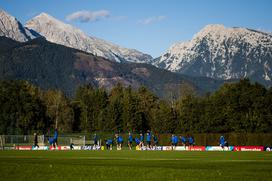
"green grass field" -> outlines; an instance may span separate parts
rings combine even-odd
[[[126,150],[122,151],[0,151],[0,180],[93,180],[182,180],[272,180],[272,152],[189,152],[167,151],[131,151]]]

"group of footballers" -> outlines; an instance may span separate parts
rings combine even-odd
[[[158,137],[156,134],[152,134],[152,132],[148,130],[146,134],[140,133],[138,138],[137,136],[133,138],[133,136],[131,132],[128,133],[127,142],[127,144],[130,150],[132,150],[133,144],[134,141],[136,145],[136,147],[141,148],[145,146],[149,149],[156,148],[158,144]],[[171,138],[171,142],[172,150],[175,150],[179,143],[180,141],[183,147],[184,146],[194,146],[195,144],[194,137],[189,135],[186,136],[188,137],[182,136],[178,136],[174,134],[172,134]],[[116,133],[114,137],[114,139],[110,138],[105,140],[106,148],[106,149],[111,150],[112,150],[114,142],[116,143],[117,149],[118,150],[122,150],[123,144],[124,141],[122,136],[118,133]],[[54,136],[52,137],[48,137],[48,141],[50,145],[51,146],[55,148],[58,144],[58,129],[54,129]],[[224,136],[221,136],[219,140],[219,145],[223,148],[226,146],[228,146],[228,142],[225,140]],[[37,134],[35,132],[34,134],[34,142],[33,146],[35,147],[39,147],[38,144]],[[99,139],[96,133],[95,133],[93,138],[94,142],[94,146],[98,146],[98,139]]]
[[[141,148],[145,146],[148,149],[156,148],[158,144],[158,136],[155,135],[157,134],[152,134],[152,132],[151,131],[147,131],[145,134],[141,133],[140,132],[139,137],[133,137],[132,133],[130,131],[128,134],[127,140],[128,140],[127,144],[129,149],[132,150],[133,142],[136,144],[136,147]],[[181,142],[183,146],[194,146],[195,144],[195,142],[193,136],[189,136],[189,135],[186,137],[182,136],[178,137],[178,136],[173,134],[171,138],[171,142],[172,150],[175,150],[179,143],[180,142]],[[110,138],[106,140],[105,139],[106,147],[108,150],[112,150],[113,143],[115,142],[117,146],[117,150],[121,150],[123,145],[123,137],[119,134],[115,134],[115,140],[114,140]]]
[[[143,132],[139,134],[139,138],[137,137],[133,138],[132,133],[130,132],[128,133],[127,144],[130,150],[132,150],[133,142],[135,142],[137,148],[137,145],[140,149],[141,148],[145,146],[149,149],[156,148],[158,144],[158,137],[150,131],[147,131],[145,139]],[[192,135],[182,136],[178,136],[174,134],[172,134],[170,142],[171,142],[172,151],[173,149],[174,151],[180,142],[185,148],[190,146],[194,146],[195,145],[195,141],[193,136]],[[117,150],[121,150],[123,145],[123,139],[121,135],[119,134],[115,134],[115,140],[117,146]],[[228,143],[224,136],[220,136],[219,143],[219,144],[222,148],[227,147],[228,147]],[[106,140],[105,139],[106,145],[107,150],[112,150],[112,148],[114,141],[110,138]],[[95,140],[96,140],[96,136],[95,135]],[[94,143],[97,144],[97,141]]]
[[[149,149],[156,147],[158,143],[158,137],[150,131],[147,131],[146,135],[146,139],[143,133],[140,133],[138,137],[133,138],[133,136],[131,132],[128,133],[127,142],[127,144],[130,150],[132,150],[133,144],[133,142],[137,145],[135,146],[141,148],[145,146],[145,141],[146,143],[146,147]],[[123,146],[123,138],[118,132],[116,135],[115,133],[115,138],[114,140],[110,138],[105,140],[106,146],[106,147],[108,150],[112,150],[113,143],[115,142],[117,146],[117,150],[121,150]]]
[[[175,150],[177,145],[179,144],[179,137],[180,139],[180,140],[183,146],[194,146],[195,144],[194,137],[189,135],[187,135],[187,137],[182,136],[178,137],[177,135],[172,134],[171,141],[172,150]]]
[[[55,148],[58,146],[58,130],[57,127],[54,131],[54,136],[52,137],[48,136],[47,140],[48,140],[49,145]],[[33,146],[35,148],[39,148],[38,141],[38,136],[36,132],[34,133]],[[49,134],[50,136],[50,133]]]

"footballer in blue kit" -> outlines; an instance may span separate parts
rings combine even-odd
[[[132,135],[129,131],[128,140],[128,146],[130,150],[132,149],[132,145],[133,139]]]
[[[225,146],[229,146],[226,144],[227,142],[224,137],[223,135],[221,136],[220,137],[219,144],[222,148],[223,150]]]
[[[171,138],[172,148],[172,150],[175,150],[178,143],[178,137],[177,136],[173,134]]]
[[[58,146],[58,131],[57,127],[54,131],[54,137],[53,138],[55,147],[56,146]]]
[[[154,145],[152,145],[156,148],[158,144],[158,137],[154,134],[153,136],[152,134],[153,140]]]
[[[146,140],[147,146],[150,150],[151,148],[151,134],[152,133],[148,132],[146,134]]]
[[[108,150],[112,150],[113,140],[110,138],[106,140],[106,149]]]
[[[116,135],[117,149],[117,150],[121,150],[122,149],[123,139],[121,135],[117,134]]]
[[[144,136],[141,132],[140,135],[140,142],[139,146],[142,147],[144,146]]]
[[[48,141],[50,145],[51,146],[55,148],[56,148],[56,147],[55,143],[54,138],[50,137],[49,136]]]
[[[180,137],[182,145],[185,146],[186,146],[187,142],[187,141],[186,137],[182,136]]]
[[[134,140],[137,146],[141,145],[140,144],[140,140],[136,137]]]
[[[194,146],[195,142],[194,144],[194,139],[191,135],[188,139],[188,142],[190,146]]]
[[[97,145],[98,147],[98,137],[96,133],[95,133],[93,137],[94,143],[95,148]]]

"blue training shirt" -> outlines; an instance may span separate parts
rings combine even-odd
[[[220,142],[221,146],[224,146],[225,142],[225,139],[222,135],[220,138]]]
[[[123,141],[123,139],[120,135],[117,139],[118,144],[119,143],[122,143]]]
[[[54,144],[54,139],[53,138],[49,138],[49,143],[50,145]]]
[[[172,136],[171,138],[171,142],[174,143],[175,143],[175,136]]]
[[[135,142],[138,146],[140,144],[140,140],[137,138],[135,138]]]
[[[129,140],[128,138],[129,142],[131,142],[133,141],[133,139],[132,135],[129,135]]]
[[[158,142],[158,138],[155,136],[154,135],[153,139],[156,144]]]
[[[140,141],[143,142],[144,140],[144,136],[142,134],[140,137]]]
[[[58,137],[58,131],[56,129],[54,132],[54,139],[56,140]]]
[[[149,142],[151,141],[151,135],[149,134],[147,134],[146,141]]]
[[[182,143],[186,143],[186,138],[185,137],[181,137],[181,139]]]
[[[189,144],[193,144],[194,142],[193,138],[191,137],[189,137],[188,140]]]
[[[174,143],[177,144],[178,142],[178,136],[174,136]]]

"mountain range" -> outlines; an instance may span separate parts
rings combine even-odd
[[[161,68],[175,72],[191,76],[201,76],[224,80],[248,78],[268,86],[272,86],[272,34],[245,28],[227,28],[222,25],[208,25],[195,35],[191,41],[177,43],[171,46],[168,51],[158,58],[154,60],[154,65]]]
[[[157,95],[161,97],[169,98],[170,94],[172,96],[180,94],[182,86],[186,86],[200,94],[206,92],[210,92],[215,90],[224,82],[206,78],[192,78],[157,68],[151,65],[135,63],[124,64],[112,61],[86,52],[49,42],[45,38],[41,37],[25,42],[21,43],[5,37],[0,37],[0,79],[8,80],[19,79],[26,80],[44,89],[60,89],[68,95],[72,96],[76,88],[80,85],[88,84],[97,87],[103,87],[109,90],[118,83],[135,88],[142,86],[146,87]]]
[[[69,47],[81,50],[99,56],[106,58],[112,61],[119,62],[127,62],[146,63],[150,62],[153,58],[149,55],[143,53],[133,49],[124,48],[106,41],[86,34],[79,29],[72,26],[64,23],[49,15],[45,13],[42,13],[30,20],[26,23],[26,27],[31,30],[37,32],[51,42],[63,45]]]
[[[222,84],[227,81],[231,81],[242,78],[248,78],[268,86],[272,86],[272,74],[271,70],[272,50],[272,34],[244,28],[227,28],[222,25],[209,25],[204,28],[189,41],[177,43],[170,47],[168,51],[158,58],[154,59],[149,55],[145,54],[133,49],[124,48],[101,39],[87,35],[79,29],[63,22],[45,13],[42,13],[28,21],[24,27],[17,19],[0,9],[0,65],[1,67],[0,78],[5,79],[24,79],[36,84],[45,89],[54,88],[63,90],[67,94],[72,94],[78,85],[88,84],[109,89],[119,82],[127,86],[138,87],[142,85],[147,87],[158,95],[164,97],[172,91],[172,94],[178,94],[180,87],[186,85],[191,87],[201,94],[215,90]]]

